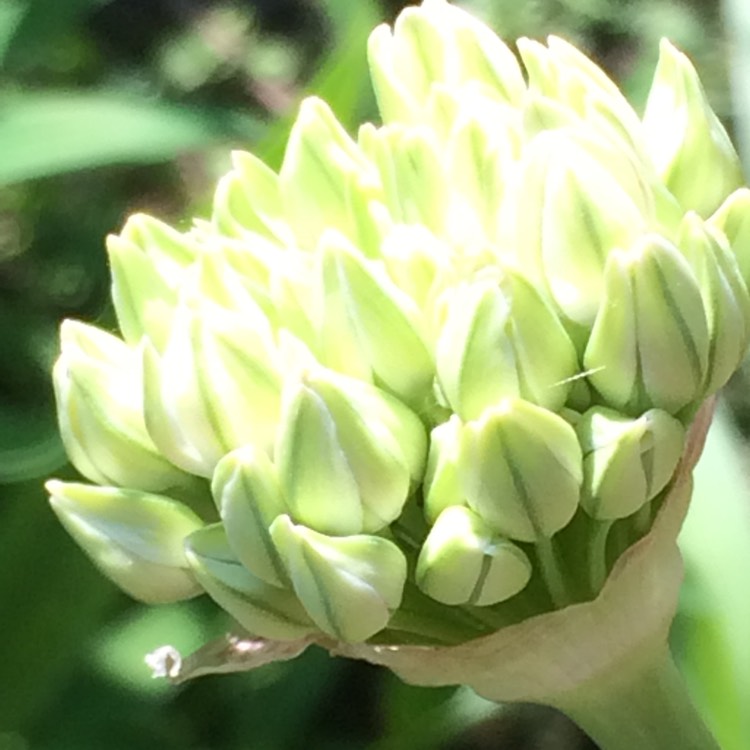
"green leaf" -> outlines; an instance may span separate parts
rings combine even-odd
[[[0,0],[0,62],[4,59],[10,46],[17,34],[18,29],[21,27],[24,17],[28,12],[27,4],[21,0]]]
[[[71,171],[111,164],[162,162],[184,151],[204,147],[208,144],[242,134],[245,139],[254,139],[260,131],[259,121],[225,112],[182,107],[112,89],[82,92],[66,91],[5,92],[0,99],[0,185]]]

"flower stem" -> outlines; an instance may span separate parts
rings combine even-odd
[[[601,591],[607,576],[607,571],[606,548],[608,536],[614,521],[608,520],[595,522],[590,534],[588,544],[589,581],[592,595],[595,596]]]
[[[553,540],[547,537],[539,536],[534,544],[540,567],[540,572],[555,608],[560,609],[571,604],[573,600],[568,589],[564,572],[561,565],[561,561]]]
[[[614,667],[605,675],[592,680],[576,691],[560,696],[553,704],[570,717],[604,750],[663,750],[668,747],[683,750],[719,750],[719,745],[704,723],[691,701],[683,681],[664,642],[658,647]]]
[[[632,517],[634,530],[638,539],[647,534],[651,527],[653,518],[653,501],[645,503]]]

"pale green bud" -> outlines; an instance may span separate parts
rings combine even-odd
[[[254,155],[241,151],[232,152],[233,169],[219,181],[215,194],[212,219],[214,226],[229,237],[247,237],[249,233],[257,234],[269,240],[288,246],[294,245],[295,240],[286,218],[278,175]]]
[[[436,16],[423,7],[409,7],[397,16],[392,32],[387,25],[379,26],[369,37],[368,54],[372,78],[379,106],[385,122],[391,121],[410,122],[426,103],[432,82],[445,81],[451,74],[455,77],[457,71],[448,69],[452,61],[446,53],[449,42]]]
[[[645,235],[628,251],[615,251],[609,256],[605,276],[605,291],[584,357],[584,366],[590,382],[608,405],[630,414],[639,414],[652,407],[661,408],[673,414],[693,405],[705,394],[703,388],[708,367],[709,342],[707,322],[697,281],[686,260],[676,247],[658,235]]]
[[[172,312],[177,300],[177,288],[186,270],[200,253],[198,246],[189,236],[183,235],[154,218],[141,214],[137,214],[129,218],[119,235],[111,235],[106,239],[112,275],[112,296],[119,325],[125,340],[130,344],[137,344],[146,333],[160,347],[168,333]]]
[[[434,131],[427,126],[405,127],[398,123],[378,130],[370,126],[364,126],[360,129],[359,140],[363,149],[372,160],[378,169],[384,192],[384,201],[395,223],[422,224],[435,233],[441,233],[446,225],[449,212],[449,193],[445,166]]]
[[[447,421],[433,428],[430,437],[430,445],[423,485],[424,512],[428,522],[434,523],[443,511],[450,506],[461,505],[465,503],[459,472],[461,421],[455,414]]]
[[[527,39],[518,39],[518,48],[529,75],[530,88],[539,92],[549,101],[559,102],[561,106],[559,111],[580,117],[582,121],[639,152],[641,147],[640,138],[641,124],[636,114],[617,87],[602,69],[572,45],[560,38],[551,36],[546,47],[538,42]]]
[[[434,599],[448,605],[464,605],[489,606],[508,599],[523,589],[530,579],[532,570],[528,558],[520,548],[499,535],[475,513],[466,507],[449,507],[443,511],[431,529],[420,552],[416,569],[416,581],[421,590]]]
[[[179,502],[163,496],[119,488],[94,486],[50,480],[46,484],[52,507],[65,528],[101,571],[129,595],[147,603],[167,603],[189,598],[201,593],[201,589],[191,573],[183,549],[184,538],[203,526],[201,519]]]
[[[742,277],[746,286],[750,287],[750,189],[743,187],[733,192],[709,219],[709,225],[719,229],[726,237],[735,256]]]
[[[614,248],[628,246],[649,226],[652,208],[645,193],[625,188],[638,179],[626,171],[627,165],[615,172],[612,166],[619,166],[616,151],[611,151],[613,164],[599,158],[602,149],[564,131],[543,132],[528,145],[524,157],[524,172],[518,207],[518,260],[523,267],[548,288],[549,294],[566,317],[585,327],[590,326],[599,307],[604,286],[603,273],[608,255]]]
[[[584,481],[582,488],[581,505],[590,516],[598,520],[613,520],[631,515],[660,492],[672,478],[684,448],[685,430],[681,423],[666,412],[658,409],[649,410],[637,419],[626,417],[615,411],[604,407],[595,407],[583,414],[576,427],[583,452]]]
[[[54,367],[53,376],[60,432],[69,458],[79,472],[92,481],[105,485],[120,485],[148,491],[159,491],[189,483],[191,479],[160,455],[146,430],[143,413],[140,356],[118,338],[91,326],[66,319],[61,326],[61,354]]]
[[[574,430],[564,419],[549,411],[523,400],[507,399],[497,406],[487,409],[478,420],[466,423],[461,436],[460,472],[465,493],[469,506],[500,534],[509,538],[529,542],[551,537],[571,520],[578,506],[582,479],[582,461],[581,450]]]
[[[400,605],[407,572],[406,559],[395,543],[380,537],[361,535],[339,537],[327,536],[300,525],[293,524],[288,516],[279,516],[271,526],[271,535],[285,563],[295,591],[309,616],[321,630],[337,639],[348,642],[362,642],[386,627],[392,613]]]
[[[243,627],[253,635],[274,640],[290,640],[301,638],[314,632],[315,628],[292,591],[270,585],[255,576],[243,566],[230,546],[222,524],[215,524],[197,531],[185,540],[185,554],[195,576],[212,599],[227,612]]]
[[[529,282],[519,274],[509,271],[498,279],[487,278],[459,288],[450,303],[445,324],[436,345],[436,362],[440,385],[453,410],[464,419],[475,419],[488,407],[496,404],[505,397],[523,398],[555,411],[562,407],[570,390],[570,379],[580,371],[575,349],[559,320]]]
[[[398,58],[402,58],[406,51],[401,40],[396,41],[388,24],[381,24],[368,37],[368,58],[372,82],[375,92],[380,113],[384,123],[395,122],[413,122],[419,119],[423,102],[417,101],[410,91],[407,83],[399,73],[400,64]]]
[[[290,135],[279,177],[284,204],[299,245],[306,249],[314,248],[322,233],[328,228],[336,228],[351,237],[352,230],[347,199],[347,183],[351,173],[366,172],[371,169],[356,143],[350,138],[326,103],[311,96],[303,101]]]
[[[276,470],[266,453],[251,446],[245,446],[229,453],[218,463],[212,479],[212,493],[224,526],[228,542],[237,558],[254,576],[271,585],[283,586],[287,580],[283,565],[273,544],[268,529],[275,518],[287,511],[282,495]]]
[[[174,464],[198,476],[211,477],[220,458],[233,449],[248,443],[270,449],[275,436],[281,408],[281,377],[275,365],[272,344],[264,330],[249,326],[242,317],[206,303],[196,310],[183,305],[176,311],[164,352],[160,355],[147,340],[143,349],[144,404],[146,423],[149,433],[161,452]]]
[[[290,391],[274,455],[284,498],[294,520],[325,533],[344,535],[378,531],[388,525],[398,517],[414,483],[421,478],[426,454],[426,437],[421,421],[403,404],[374,386],[321,370],[306,375],[298,386]]]
[[[420,313],[412,299],[394,284],[380,265],[364,258],[339,234],[329,232],[322,237],[319,253],[323,322],[321,335],[323,352],[326,364],[333,369],[366,380],[374,380],[409,403],[419,406],[431,391],[434,372],[432,358],[419,332]]]
[[[483,24],[464,11],[441,0],[428,0],[420,7],[409,7],[398,16],[392,32],[387,25],[379,26],[370,37],[368,51],[371,72],[380,110],[386,123],[394,121],[409,123],[426,120],[425,113],[430,95],[437,86],[457,87],[468,84],[481,87],[487,96],[518,106],[525,92],[523,77],[515,57],[505,44]]]
[[[519,107],[526,93],[526,87],[521,69],[515,55],[502,40],[485,25],[465,11],[441,0],[433,1],[425,4],[426,10],[430,12],[442,11],[441,23],[445,33],[452,34],[455,50],[454,62],[458,67],[458,74],[462,83],[480,84],[483,92],[514,107]]]
[[[685,216],[678,245],[690,263],[698,282],[704,303],[709,335],[709,365],[705,387],[707,395],[713,393],[723,386],[739,366],[746,353],[750,337],[750,296],[742,278],[735,259],[728,247],[723,244],[725,238],[718,232],[705,225],[697,214],[689,211]]]
[[[723,126],[710,106],[696,72],[688,58],[663,38],[660,47],[660,56],[646,105],[643,122],[647,150],[660,176],[685,209],[692,209],[704,218],[712,213],[732,191],[744,183],[739,159]]]

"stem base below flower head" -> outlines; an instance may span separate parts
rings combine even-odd
[[[685,685],[669,652],[668,645],[664,642],[654,647],[644,649],[643,654],[630,654],[627,663],[618,665],[606,675],[600,675],[588,686],[584,686],[568,695],[559,696],[551,703],[570,718],[593,739],[602,750],[663,750],[668,747],[683,750],[719,750],[719,745],[702,720],[687,693]]]

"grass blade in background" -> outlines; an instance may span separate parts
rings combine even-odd
[[[689,513],[680,538],[680,545],[686,564],[686,578],[681,608],[673,633],[678,660],[697,703],[705,713],[724,750],[746,750],[750,745],[750,634],[750,597],[747,592],[750,573],[750,489],[747,448],[733,427],[726,409],[718,409],[703,455],[695,473],[695,490]]]
[[[7,92],[0,95],[0,140],[3,156],[0,160],[0,185],[81,169],[111,164],[160,162],[167,160],[184,151],[201,147],[242,133],[249,140],[256,138],[261,128],[259,122],[250,118],[179,107],[153,99],[138,97],[115,91],[44,91],[40,92]]]

